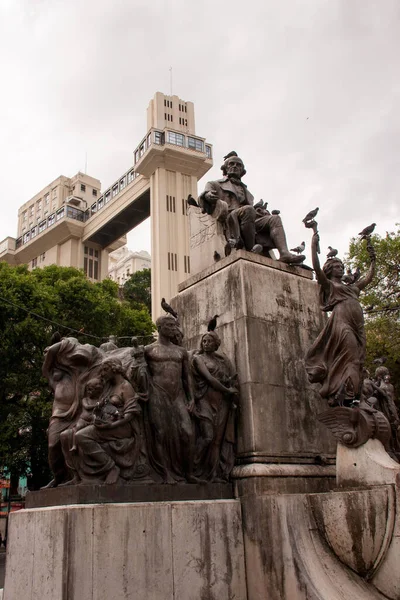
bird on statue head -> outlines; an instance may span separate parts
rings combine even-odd
[[[338,250],[333,248],[334,247],[328,246],[329,251],[327,255],[327,258],[333,258],[337,256],[338,252]]]
[[[217,318],[220,316],[218,315],[214,315],[214,316],[209,322],[207,327],[207,331],[214,331],[216,328],[217,322]]]
[[[172,307],[166,302],[165,298],[162,298],[161,303],[161,308],[167,313],[171,314],[173,317],[178,318],[178,315]]]

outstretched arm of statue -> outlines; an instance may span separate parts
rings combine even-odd
[[[376,258],[375,250],[371,242],[370,238],[367,238],[367,250],[370,257],[370,265],[368,270],[365,276],[359,279],[355,284],[360,290],[362,290],[371,283],[373,279],[375,274]]]
[[[216,204],[219,198],[218,190],[214,182],[208,182],[205,187],[204,191],[200,194],[199,199],[199,203],[206,213],[210,215],[214,212]]]
[[[312,237],[311,250],[313,267],[315,272],[316,276],[318,282],[325,291],[329,291],[330,284],[328,279],[321,268],[318,255],[319,241],[319,235],[317,230]]]

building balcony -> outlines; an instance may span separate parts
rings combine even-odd
[[[156,169],[161,167],[169,170],[178,171],[182,173],[196,176],[198,180],[210,169],[213,163],[212,158],[212,146],[205,143],[205,139],[200,137],[179,132],[171,129],[159,130],[151,129],[134,153],[134,168],[137,173],[149,178]]]
[[[19,264],[29,262],[32,258],[41,254],[50,248],[65,241],[72,236],[82,238],[85,221],[85,212],[67,204],[40,222],[14,241],[14,254],[10,249],[7,256],[0,253],[0,260],[5,260],[10,264]],[[10,260],[11,256],[14,256],[14,262]]]

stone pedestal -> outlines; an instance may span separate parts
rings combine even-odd
[[[199,347],[201,335],[206,332],[208,321],[218,313],[217,332],[221,338],[223,351],[235,361],[239,375],[241,399],[238,435],[238,464],[254,463],[323,464],[334,462],[336,447],[333,437],[316,418],[317,413],[326,410],[327,406],[308,382],[304,366],[304,355],[322,328],[324,317],[319,308],[318,287],[309,271],[243,251],[234,251],[230,256],[185,281],[179,288],[179,294],[171,301],[180,317],[187,348],[194,349]]]
[[[215,262],[214,253],[216,252],[221,258],[225,256],[225,249],[226,241],[221,222],[205,213],[199,208],[189,206],[188,211],[190,235],[190,269],[192,274],[196,274],[202,271]]]
[[[234,500],[194,501],[193,502],[124,504],[99,504],[22,510],[10,515],[10,533],[7,550],[7,567],[3,600],[218,600],[247,600],[240,503]]]

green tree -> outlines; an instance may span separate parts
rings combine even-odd
[[[131,306],[136,308],[140,306],[145,306],[151,313],[151,269],[147,269],[147,268],[136,272],[124,283],[123,290],[124,297],[131,305]]]
[[[397,231],[387,232],[385,238],[378,235],[372,235],[372,242],[376,251],[377,259],[376,275],[373,282],[360,297],[360,301],[364,308],[366,317],[367,355],[366,365],[372,375],[377,365],[373,361],[382,357],[391,374],[398,398],[400,398],[400,225],[396,224]],[[365,241],[353,238],[350,242],[349,252],[346,261],[348,267],[354,269],[359,266],[362,274],[368,268],[369,260]]]
[[[52,266],[31,271],[25,266],[12,267],[0,262],[0,465],[16,475],[30,474],[35,490],[48,480],[46,431],[51,410],[52,396],[47,383],[41,374],[44,349],[49,343],[52,334],[58,330],[62,336],[69,335],[76,337],[83,343],[90,343],[97,346],[112,334],[122,338],[134,335],[146,340],[154,329],[149,312],[146,308],[134,309],[125,301],[120,301],[118,297],[118,285],[109,280],[98,283],[88,281],[82,271],[72,268]]]

